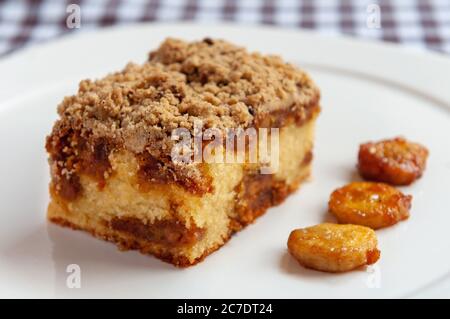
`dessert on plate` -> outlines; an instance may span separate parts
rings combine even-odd
[[[319,90],[306,73],[276,57],[247,52],[242,48],[221,40],[206,39],[195,42],[168,39],[149,55],[148,61],[140,65],[130,64],[123,70],[95,81],[87,80],[81,81],[77,94],[65,98],[58,107],[59,117],[46,141],[51,171],[49,220],[60,225],[83,230],[103,239],[114,242],[122,249],[136,249],[178,266],[187,266],[195,264],[227,242],[232,234],[251,223],[270,207],[280,203],[309,177],[311,168],[314,126],[319,110]],[[243,152],[240,147],[225,148],[229,145],[217,138],[200,138],[200,147],[195,137],[209,130],[226,135],[234,129],[237,137],[244,136],[244,151],[251,148],[250,136],[245,136],[246,130],[253,129],[256,134],[257,161],[251,160],[251,156],[244,155],[242,161],[207,161],[196,158],[213,142],[217,142],[211,154],[222,155]],[[276,135],[278,144],[270,144],[270,160],[260,154],[262,133],[267,134],[266,141]],[[180,148],[180,136],[173,133],[178,130],[194,137]],[[180,160],[175,160],[178,151],[183,154]]]
[[[428,149],[424,146],[418,143],[410,141],[402,137],[397,137],[374,142],[368,142],[360,145],[358,156],[358,169],[361,176],[367,180],[382,182],[393,185],[410,185],[423,175],[429,153]]]

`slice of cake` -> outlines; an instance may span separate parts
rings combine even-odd
[[[279,204],[309,176],[312,157],[314,124],[319,111],[319,91],[307,74],[277,57],[252,53],[224,41],[207,39],[190,43],[169,38],[157,50],[150,53],[148,61],[142,65],[128,64],[124,70],[95,81],[85,80],[80,83],[78,93],[64,99],[58,108],[59,118],[46,142],[52,178],[50,185],[51,201],[48,208],[48,219],[55,223],[86,231],[100,238],[114,242],[122,249],[137,249],[179,266],[193,265],[223,245],[233,233],[251,223],[270,207]],[[266,153],[260,152],[268,144]],[[221,132],[225,138],[218,138]],[[210,156],[205,158],[206,150]]]

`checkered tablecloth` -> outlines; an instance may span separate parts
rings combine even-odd
[[[150,21],[168,22],[185,21],[195,21],[199,23],[210,23],[231,22],[243,24],[267,24],[284,26],[288,28],[311,29],[330,34],[348,34],[354,36],[402,43],[412,47],[450,53],[450,0],[277,0],[77,0],[0,0],[0,55],[8,53],[26,45],[48,40],[72,32],[82,32],[111,25]],[[78,4],[80,11],[79,28],[68,28],[67,21],[73,10],[67,10],[70,4]]]

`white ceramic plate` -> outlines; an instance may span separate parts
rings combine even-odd
[[[395,46],[320,36],[316,34],[265,28],[247,28],[227,26],[161,25],[137,25],[65,38],[45,45],[32,47],[0,61],[0,297],[142,297],[175,298],[236,297],[260,298],[341,297],[383,297],[450,296],[450,91],[450,59],[435,55],[409,52]],[[221,37],[258,51],[280,54],[286,59],[307,69],[322,89],[323,111],[318,122],[313,180],[280,206],[271,209],[253,225],[238,234],[227,244],[195,267],[180,269],[136,252],[119,252],[114,245],[95,239],[89,235],[48,224],[45,217],[48,200],[47,186],[49,179],[44,140],[56,118],[56,105],[64,96],[75,92],[80,79],[100,76],[122,68],[129,61],[143,62],[149,50],[156,47],[167,35],[196,40],[205,36]],[[413,185],[401,189],[414,196],[411,218],[395,226],[377,232],[382,256],[376,266],[339,275],[324,273],[303,269],[287,254],[286,241],[291,230],[329,220],[327,213],[327,198],[333,189],[358,178],[355,169],[357,147],[363,141],[396,136],[400,134],[429,146],[431,154],[425,176]],[[81,267],[81,288],[68,288],[66,283],[70,263]]]

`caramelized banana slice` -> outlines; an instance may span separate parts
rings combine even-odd
[[[410,142],[403,138],[398,137],[393,139],[380,141],[375,143],[371,142],[360,145],[358,160],[358,167],[360,175],[365,179],[370,180],[384,182],[395,185],[408,185],[415,181],[417,178],[421,177],[426,166],[426,162],[429,152],[425,147],[417,143]]]
[[[351,270],[364,265],[369,265],[374,263],[380,258],[380,252],[377,248],[377,240],[375,232],[371,229],[366,227],[354,225],[342,225],[326,223],[302,229],[298,229],[291,232],[287,243],[289,252],[297,259],[300,264],[308,268],[329,272],[343,272]]]
[[[409,210],[411,206],[412,195],[405,195],[393,187],[383,183],[365,182],[354,182],[336,190],[331,194],[329,202],[329,211],[337,218],[340,223],[347,224],[347,223],[361,225],[376,229],[389,226],[394,224],[409,217]]]

